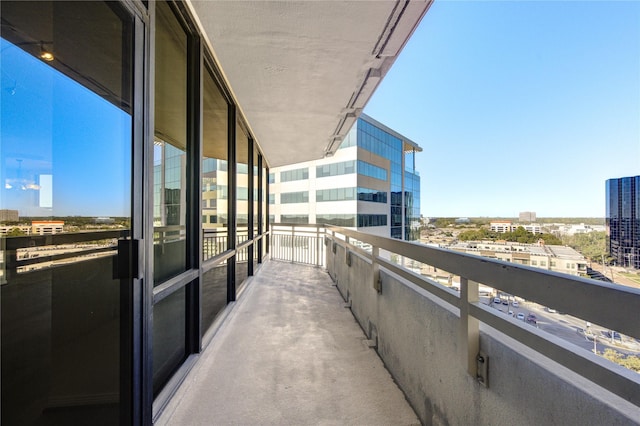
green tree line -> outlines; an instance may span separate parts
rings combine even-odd
[[[554,245],[561,245],[562,241],[554,235],[545,233],[539,234],[535,234],[525,230],[523,227],[518,227],[515,231],[511,232],[503,233],[494,232],[484,228],[462,232],[458,235],[458,239],[462,241],[481,240],[505,240],[511,242],[525,243],[530,244],[537,243],[540,239],[544,240],[545,244]]]
[[[588,233],[571,235],[571,236],[563,236],[563,244],[570,246],[592,261],[598,262],[602,262],[602,257],[608,258],[608,249],[606,243],[606,232],[602,231],[595,231]]]

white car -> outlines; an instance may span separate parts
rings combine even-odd
[[[520,320],[524,321],[525,319],[525,315],[522,313],[518,313],[516,317],[519,321]]]
[[[501,304],[501,299],[497,297],[493,299],[493,303],[496,304]]]
[[[519,307],[519,302],[514,300],[512,303],[512,306],[515,307]]]

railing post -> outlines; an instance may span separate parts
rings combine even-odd
[[[267,245],[271,247],[268,247],[268,251],[270,252],[271,256],[271,258],[274,258],[273,253],[274,248],[273,235],[273,224],[269,224],[269,235],[272,237],[268,239]]]
[[[469,308],[470,304],[479,302],[478,282],[470,281],[466,278],[460,277],[460,345],[462,349],[463,362],[469,374],[476,379],[478,378],[478,369],[477,358],[479,354],[479,322],[476,318],[469,316]]]
[[[373,288],[380,294],[382,289],[381,287],[380,272],[380,268],[377,259],[379,255],[379,248],[375,246],[372,246],[372,262]]]
[[[316,223],[316,266],[320,266],[320,238],[319,240],[320,235],[319,231],[319,227]]]
[[[294,225],[291,225],[291,263],[295,263],[294,256],[295,258],[296,253],[294,241],[295,237],[295,229]]]

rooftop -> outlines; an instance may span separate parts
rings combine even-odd
[[[517,247],[517,251],[529,253],[537,255],[549,256],[564,259],[573,259],[577,261],[584,261],[585,257],[571,247],[559,245],[548,245],[528,244],[513,242],[504,242],[500,243],[492,241],[469,241],[467,242],[459,242],[449,247],[454,250],[460,248],[471,250],[475,249],[480,250],[492,250],[499,251],[504,250],[511,251],[510,247]]]

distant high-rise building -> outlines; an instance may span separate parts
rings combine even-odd
[[[606,180],[606,222],[607,240],[609,252],[618,265],[640,269],[640,176]]]
[[[7,222],[18,222],[19,220],[19,212],[18,210],[6,209],[0,209],[0,223]]]
[[[519,222],[535,222],[536,220],[536,212],[520,212],[519,215]]]

